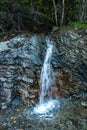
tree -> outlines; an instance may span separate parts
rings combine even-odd
[[[79,16],[79,20],[82,21],[86,18],[87,18],[87,0],[83,0],[81,1],[80,2],[80,7]]]
[[[58,20],[57,13],[57,9],[56,5],[55,0],[53,0],[54,11],[55,17],[56,26],[58,26]]]
[[[59,26],[66,25],[71,22],[79,20],[79,21],[83,21],[87,19],[87,0],[45,0],[47,1],[43,0],[3,0],[1,1],[0,2],[0,31],[5,32],[3,31],[14,30],[18,31],[23,30],[39,30],[38,28],[42,29],[42,27],[52,29],[52,28],[54,25],[58,27]]]
[[[65,4],[65,0],[62,0],[62,12],[61,21],[60,25],[63,25],[64,20],[64,16]]]

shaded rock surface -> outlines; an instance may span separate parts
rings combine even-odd
[[[65,95],[65,96],[73,94],[78,94],[83,91],[87,93],[87,60],[87,34],[86,29],[82,30],[84,29],[79,30],[75,29],[77,30],[74,30],[63,32],[60,34],[56,36],[56,40],[55,53],[53,55],[52,64],[55,69],[56,73],[55,80],[55,86],[58,86],[58,88],[60,92],[61,95]]]
[[[13,98],[18,95],[19,95],[23,98],[22,99],[26,98],[29,102],[29,99],[36,98],[36,97],[38,94],[39,85],[38,81],[40,74],[40,68],[41,68],[44,57],[45,49],[46,49],[45,40],[44,36],[34,36],[26,35],[22,35],[13,38],[6,42],[3,42],[3,46],[2,45],[2,41],[0,44],[0,99],[2,102],[5,101],[8,103],[10,103]],[[5,44],[5,48],[3,48],[4,44]]]
[[[58,99],[59,104],[60,102],[60,106],[59,108],[55,107],[55,109],[47,114],[43,114],[43,116],[35,114],[31,114],[32,111],[33,113],[33,106],[30,107],[30,106],[23,104],[22,104],[17,107],[13,107],[4,112],[0,113],[0,129],[2,130],[6,129],[4,130],[87,130],[87,114],[86,116],[87,111],[86,107],[83,107],[82,104],[83,100],[79,100],[75,101],[71,99],[67,99],[61,98],[62,99]]]
[[[25,102],[32,102],[37,101],[39,97],[40,75],[41,69],[43,64],[47,46],[46,43],[46,37],[44,34],[40,35],[36,35],[22,34],[24,35],[19,35],[13,38],[8,41],[2,42],[0,44],[0,102],[6,102],[7,104],[11,103],[12,99],[14,99],[14,97],[19,95]],[[60,33],[61,34],[54,34],[50,39],[54,41],[53,56],[52,54],[51,64],[52,72],[51,76],[52,80],[51,87],[51,93],[53,97],[62,96],[68,96],[82,92],[87,92],[87,31],[86,29],[82,30],[72,30]],[[3,48],[2,44],[4,45],[5,43],[5,48]]]

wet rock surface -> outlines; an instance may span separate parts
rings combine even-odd
[[[68,99],[61,98],[57,99],[58,103],[59,101],[60,107],[55,106],[55,107],[52,111],[47,114],[45,114],[42,116],[38,114],[33,113],[33,108],[36,106],[29,106],[25,104],[20,104],[19,106],[13,107],[3,111],[0,111],[0,129],[2,130],[6,129],[7,130],[49,130],[47,129],[54,130],[74,130],[72,129],[79,130],[86,130],[87,128],[87,108],[83,106],[82,105],[83,100],[80,99],[76,100],[72,99],[74,98]],[[11,105],[13,106],[17,105],[15,104],[16,105]],[[32,115],[31,113],[32,111]]]
[[[52,65],[54,69],[54,72],[56,76],[52,76],[55,77],[55,81],[54,85],[57,86],[60,92],[60,95],[66,96],[68,95],[75,94],[79,95],[77,94],[83,91],[86,92],[87,92],[87,61],[87,36],[86,29],[79,30],[75,29],[77,30],[74,30],[63,32],[60,34],[56,36],[55,41],[56,42],[54,51],[52,59]]]
[[[38,35],[22,34],[24,35],[19,35],[9,40],[10,41],[0,42],[0,100],[1,102],[5,102],[8,104],[10,104],[12,100],[15,96],[19,95],[22,99],[22,100],[26,102],[30,102],[37,101],[39,96],[40,76],[41,70],[46,52],[47,47],[46,40],[47,35],[46,37],[44,34]],[[54,42],[53,52],[51,62],[51,66],[52,72],[51,77],[52,81],[51,85],[52,97],[63,96],[67,97],[74,94],[78,95],[78,93],[83,92],[87,93],[87,33],[86,29],[81,29],[83,30],[71,30],[57,34],[58,33],[51,35],[53,36],[48,36],[50,40],[53,40]],[[6,47],[2,46],[2,42],[5,46]]]
[[[25,101],[34,98],[38,95],[39,83],[40,70],[44,56],[45,50],[46,45],[44,36],[40,36],[20,35],[22,36],[13,37],[15,38],[8,40],[10,41],[5,42],[5,48],[3,48],[2,43],[1,41],[0,46],[0,100],[3,102],[11,103],[12,99],[14,99],[15,96],[20,95],[21,98]],[[26,99],[26,100],[23,99],[27,98]],[[34,88],[34,92],[33,90]],[[4,42],[3,43],[4,45]],[[33,87],[34,86],[36,87]]]

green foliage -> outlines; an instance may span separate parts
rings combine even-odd
[[[59,27],[54,31],[58,33],[63,31],[63,32],[68,30],[72,30],[74,28],[80,29],[87,28],[87,22],[80,22],[76,21],[78,22],[72,22],[65,26],[65,25]]]
[[[32,30],[40,26],[41,27],[42,25],[46,27],[50,25],[51,27],[55,26],[55,9],[53,4],[53,0],[19,0],[1,0],[0,3],[0,31],[6,31],[14,29],[12,30],[29,30],[31,28]],[[81,25],[80,25],[77,23],[73,23],[71,22],[77,21],[78,19],[80,7],[82,3],[82,0],[65,0],[64,13],[64,18],[63,25],[67,25],[69,22],[73,24],[69,26],[78,26],[76,27],[84,26],[85,28],[86,24],[85,25],[81,23]],[[55,0],[58,22],[58,26],[60,26],[62,15],[63,6],[62,4],[62,0]]]
[[[69,24],[69,26],[79,28],[87,28],[87,22],[73,22]]]

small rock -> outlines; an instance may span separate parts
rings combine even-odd
[[[17,118],[14,116],[12,116],[11,119],[14,120]]]
[[[3,103],[2,102],[1,107],[2,111],[3,109],[7,109],[7,104]]]
[[[81,102],[81,104],[83,107],[87,107],[87,102]]]

